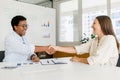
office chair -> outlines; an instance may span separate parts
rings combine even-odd
[[[5,51],[0,51],[0,62],[2,62],[5,56]]]
[[[116,66],[119,67],[120,67],[120,53],[119,56],[118,61]]]

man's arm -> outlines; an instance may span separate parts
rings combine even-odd
[[[35,46],[35,51],[34,49],[35,54],[37,52],[42,52],[47,50],[48,48],[48,46]]]

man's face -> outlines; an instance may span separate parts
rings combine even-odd
[[[18,35],[23,36],[26,34],[27,27],[27,23],[26,20],[23,20],[22,22],[21,20],[17,26],[14,26],[15,30],[15,31]]]

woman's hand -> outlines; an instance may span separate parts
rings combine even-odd
[[[80,62],[80,58],[76,56],[73,57],[69,60],[76,62]]]
[[[81,62],[87,64],[89,64],[87,60],[87,58],[80,58],[76,56],[73,57],[69,60],[76,62]]]
[[[46,51],[49,55],[54,54],[56,51],[55,47],[56,49],[56,46],[49,46],[47,50]]]

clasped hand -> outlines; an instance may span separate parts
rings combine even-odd
[[[54,54],[56,51],[56,46],[48,46],[48,49],[44,52],[46,52],[50,55]]]

